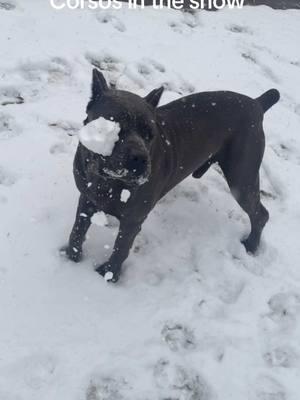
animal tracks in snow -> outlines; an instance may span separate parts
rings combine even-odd
[[[73,150],[74,152],[72,137],[76,136],[82,125],[82,124],[76,122],[61,120],[53,122],[47,124],[52,129],[53,129],[58,136],[59,140],[49,147],[49,152],[54,155],[64,153],[67,154],[73,154]]]
[[[300,116],[300,104],[297,104],[295,107],[295,113]]]
[[[206,259],[201,257],[201,250],[194,248],[191,255],[193,260],[194,268],[199,280],[206,289],[224,303],[228,305],[237,303],[246,286],[246,282],[241,272],[231,270],[229,266],[233,260],[238,262],[245,267],[249,264],[242,258],[236,257],[236,261],[231,250],[227,252],[216,252],[213,266],[207,264]]]
[[[300,159],[299,152],[297,148],[297,144],[296,143],[294,147],[292,142],[288,144],[284,143],[278,143],[276,144],[270,144],[269,146],[273,151],[276,155],[276,156],[285,161],[293,161],[299,164],[300,164]]]
[[[135,62],[127,62],[120,59],[112,54],[105,52],[101,54],[96,54],[88,52],[85,57],[92,66],[97,68],[104,72],[105,76],[108,80],[112,88],[127,90],[138,90],[143,89],[147,91],[154,86],[164,86],[165,90],[176,93],[178,95],[187,95],[193,93],[195,89],[194,85],[177,75],[168,71],[165,65],[150,58],[144,58]]]
[[[16,4],[14,0],[0,0],[0,10],[4,10],[9,11],[14,10],[16,8]]]
[[[214,398],[210,386],[199,372],[181,362],[173,362],[166,358],[159,358],[151,367],[147,366],[147,371],[150,372],[149,379],[153,379],[156,390],[154,390],[150,398],[157,398],[161,400],[171,399],[192,400],[210,400]],[[124,371],[122,375],[120,375],[114,371],[114,373],[96,374],[92,375],[85,391],[84,400],[130,400],[136,391],[137,383],[135,379]],[[196,347],[194,333],[187,326],[177,323],[166,322],[163,327],[161,333],[163,339],[170,351],[179,354],[178,351],[192,351]]]
[[[280,80],[270,67],[259,60],[258,56],[251,51],[246,51],[241,54],[241,55],[247,62],[251,63],[259,68],[264,76],[273,82],[273,83],[278,84],[280,83]]]
[[[14,185],[17,179],[15,175],[9,171],[8,171],[0,165],[0,185],[9,187],[10,186]]]
[[[68,143],[64,142],[57,142],[50,147],[49,151],[50,153],[56,155],[54,154],[58,154],[67,153],[65,154],[71,153],[70,146]]]
[[[164,400],[169,399],[192,400],[209,400],[213,398],[211,389],[206,381],[199,373],[192,369],[179,364],[174,364],[166,359],[159,359],[154,368],[154,380],[160,394],[160,398]]]
[[[169,27],[175,32],[181,34],[188,34],[192,33],[194,29],[200,26],[201,26],[201,24],[198,13],[186,12],[185,11],[179,14],[177,14],[181,17],[174,19],[170,20],[168,23]]]
[[[82,124],[76,122],[61,120],[53,122],[52,122],[48,124],[49,127],[61,132],[62,132],[69,136],[73,136],[77,135],[78,131],[81,129],[82,125]]]
[[[85,400],[122,400],[129,399],[131,398],[126,396],[126,392],[128,392],[129,388],[128,382],[123,378],[117,378],[103,375],[103,376],[96,377],[92,378],[86,392]]]
[[[126,25],[117,17],[112,13],[110,12],[101,12],[96,15],[96,19],[102,24],[106,24],[111,26],[116,30],[119,32],[125,32],[126,30]]]
[[[191,350],[196,348],[196,343],[193,331],[186,326],[179,323],[166,323],[162,329],[161,334],[164,341],[172,351],[185,350]]]
[[[271,374],[274,371],[284,368],[285,370],[299,368],[299,343],[300,311],[300,294],[296,292],[282,292],[272,295],[268,302],[270,312],[261,317],[260,327],[261,335],[263,342],[262,357]],[[289,398],[283,385],[278,379],[268,374],[258,376],[256,384],[256,399],[261,400],[269,399],[280,400],[284,400]],[[288,331],[288,336],[284,333]]]
[[[258,377],[254,385],[255,389],[255,396],[251,398],[253,398],[253,400],[286,400],[287,398],[285,388],[275,379],[271,377],[266,375],[263,375]]]
[[[190,83],[182,79],[182,80],[178,82],[174,81],[167,81],[163,82],[163,86],[164,86],[166,90],[177,93],[177,94],[182,96],[186,95],[191,94],[195,91],[195,87]]]
[[[59,139],[59,141],[53,144],[50,148],[50,153],[55,154],[55,153],[66,152],[72,153],[73,149],[72,144],[72,136],[76,136],[82,125],[82,124],[69,121],[65,121],[61,120],[61,121],[52,122],[47,125],[54,130]]]
[[[296,350],[292,346],[283,344],[278,346],[273,347],[267,351],[263,354],[263,358],[266,364],[270,367],[276,367],[291,368],[296,367],[299,363],[299,355]]]
[[[57,360],[50,354],[44,353],[46,354],[36,354],[30,355],[18,360],[6,367],[2,367],[0,381],[4,378],[12,381],[12,387],[15,387],[21,391],[23,387],[25,391],[29,390],[38,391],[45,389],[52,381],[56,372]]]
[[[87,61],[88,61],[95,67],[103,71],[110,72],[121,72],[123,68],[123,64],[121,60],[116,57],[107,53],[101,54],[103,55],[98,55],[90,53],[87,53],[86,56]]]
[[[270,316],[274,321],[281,321],[287,318],[300,318],[300,293],[295,293],[289,292],[291,293],[279,293],[272,296],[269,301],[268,304],[271,311]]]
[[[118,58],[110,54],[105,52],[101,54],[95,54],[90,52],[85,55],[86,59],[92,66],[97,68],[103,71],[110,84],[111,88],[118,88],[117,82],[119,78],[123,73],[125,66],[123,62]]]
[[[273,51],[269,48],[268,47],[259,45],[255,43],[252,43],[252,47],[256,50],[260,51],[262,54],[266,53],[270,56],[271,56],[274,61],[278,61],[285,64],[300,68],[300,61],[295,59],[291,60],[286,57],[284,57],[281,55]]]
[[[15,67],[3,72],[8,84],[0,86],[0,110],[12,110],[10,106],[26,104],[26,105],[33,101],[37,102],[40,97],[45,97],[45,86],[49,85],[69,85],[74,83],[73,74],[73,69],[70,63],[65,59],[61,57],[51,57],[53,58],[36,61],[22,61],[17,63]]]
[[[3,140],[7,140],[17,136],[20,134],[21,130],[17,123],[15,121],[14,117],[9,114],[5,113],[4,113],[0,111],[0,141]]]
[[[11,86],[6,86],[8,87],[0,87],[0,105],[3,106],[11,105],[16,104],[20,104],[24,103],[24,99],[21,94],[20,91],[15,88]]]
[[[72,70],[71,64],[66,60],[60,57],[54,57],[49,60],[33,62],[30,61],[21,63],[18,70],[22,77],[28,81],[32,82],[55,83],[65,82],[71,80]]]
[[[26,384],[34,389],[38,389],[45,385],[50,384],[56,367],[56,362],[51,356],[47,355],[37,355],[26,358],[22,361],[23,366],[21,367],[24,374],[24,380]]]
[[[127,64],[124,70],[124,74],[119,80],[119,84],[125,88],[130,87],[128,86],[133,85],[137,89],[143,89],[147,88],[151,85],[153,86],[154,82],[157,82],[158,85],[161,85],[164,78],[164,68],[163,66],[158,70],[157,65],[152,63],[151,60],[144,59],[137,62]]]
[[[226,29],[231,32],[234,33],[238,34],[242,34],[253,35],[253,31],[248,27],[244,25],[233,24],[228,26],[227,25]]]

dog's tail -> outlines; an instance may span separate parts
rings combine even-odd
[[[280,98],[280,94],[278,90],[276,89],[271,89],[256,99],[260,104],[264,112],[265,112],[271,108],[272,106],[278,102]]]

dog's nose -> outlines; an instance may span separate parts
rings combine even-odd
[[[148,161],[147,157],[143,155],[142,155],[133,154],[128,156],[126,164],[126,168],[135,175],[139,176],[145,174],[146,170],[147,172],[147,167]]]

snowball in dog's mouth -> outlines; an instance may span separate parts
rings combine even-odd
[[[102,117],[100,117],[93,121],[82,127],[79,133],[79,141],[89,150],[93,152],[102,156],[109,156],[112,154],[115,144],[119,139],[119,133],[121,129],[119,123],[111,120],[108,120]]]

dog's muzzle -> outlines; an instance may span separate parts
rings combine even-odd
[[[151,171],[152,170],[147,168],[146,172],[142,174],[137,174],[136,170],[132,172],[125,168],[114,170],[112,170],[108,168],[103,168],[101,176],[104,178],[106,178],[120,180],[129,185],[141,185],[148,181],[148,179]]]

